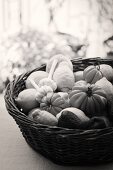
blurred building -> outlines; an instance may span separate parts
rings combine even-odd
[[[82,41],[87,40],[89,44],[89,48],[87,53],[87,57],[90,57],[92,52],[93,56],[91,57],[97,56],[101,56],[105,57],[106,53],[103,48],[103,42],[113,34],[113,28],[112,30],[113,22],[113,0],[81,0],[83,1],[75,0],[21,0],[0,0],[0,37],[6,36],[10,34],[13,34],[24,28],[28,28],[28,27],[46,32],[59,32],[68,33],[78,38]]]

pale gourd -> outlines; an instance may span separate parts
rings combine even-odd
[[[82,80],[84,80],[83,73],[83,71],[76,71],[75,73],[74,71],[75,82]]]
[[[100,70],[102,73],[103,77],[107,77],[105,78],[109,81],[113,81],[113,69],[110,65],[104,64],[100,64]]]
[[[57,126],[58,121],[57,118],[50,113],[44,110],[42,110],[38,108],[31,110],[28,115],[29,118],[35,122],[39,124],[48,125],[53,126]]]
[[[111,82],[109,81],[104,77],[103,78],[96,82],[95,84],[104,90],[106,94],[107,99],[109,99],[110,96],[113,96],[113,86]]]
[[[56,82],[58,90],[63,92],[67,92],[71,90],[74,85],[74,75],[72,71],[68,66],[64,65],[65,66],[59,66],[55,71],[53,75],[53,80]]]
[[[26,89],[20,92],[16,99],[15,100],[16,103],[19,108],[26,114],[28,114],[28,113],[30,110],[40,106],[38,101],[36,101],[36,95],[37,91],[35,89],[31,88],[32,89]]]
[[[48,77],[48,73],[44,71],[36,71],[32,73],[28,76],[28,77],[25,82],[26,88],[34,88],[33,84],[32,86],[30,79],[31,81],[31,79],[38,85],[40,81],[41,80]]]
[[[50,59],[47,63],[46,68],[46,72],[48,72],[48,74],[55,59],[56,60],[58,61],[57,66],[58,67],[63,61],[63,65],[67,65],[73,72],[73,67],[72,63],[69,58],[70,57],[67,57],[61,54],[58,54],[56,55],[51,58]]]

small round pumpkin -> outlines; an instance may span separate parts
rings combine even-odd
[[[85,70],[84,68],[83,76],[85,81],[89,83],[94,84],[95,83],[103,77],[103,75],[101,71],[100,70],[100,66],[98,65],[99,66],[90,65],[92,66],[88,66]]]
[[[69,100],[65,100],[63,97],[62,98],[60,94],[56,93],[55,92],[49,101],[42,102],[40,105],[40,108],[49,112],[56,116],[62,109],[69,107]]]
[[[86,113],[86,115],[90,117],[95,116],[99,116],[104,114],[104,109],[105,111],[107,103],[106,94],[104,90],[103,90],[98,86],[94,84],[89,84],[89,82],[86,86],[84,83],[80,85],[76,85],[76,83],[73,88],[71,93],[69,94],[69,98],[70,106],[80,109]]]
[[[100,64],[100,70],[102,73],[104,78],[105,76],[108,81],[113,81],[113,69],[110,65],[106,64]]]

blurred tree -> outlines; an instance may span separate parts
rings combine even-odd
[[[22,24],[22,1],[20,0],[18,1],[19,5],[19,22],[22,27],[23,22]]]
[[[52,26],[54,30],[55,28],[55,31],[58,31],[57,23],[56,22],[54,18],[55,18],[56,13],[59,8],[61,8],[65,0],[45,0],[45,2],[46,2],[49,14],[49,19],[48,24],[51,28]]]
[[[86,56],[89,57],[106,57],[107,55],[106,50],[105,52],[104,42],[109,36],[113,34],[113,28],[112,30],[113,24],[113,0],[89,0],[90,11],[90,15],[89,20],[90,18],[88,32],[87,38],[89,46],[88,45]]]

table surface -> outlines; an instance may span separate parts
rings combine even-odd
[[[104,165],[94,166],[84,166],[86,167],[80,166],[63,166],[57,165],[52,162],[41,155],[37,153],[30,147],[29,146],[24,139],[18,127],[13,119],[8,113],[5,107],[5,103],[4,100],[3,95],[0,95],[0,170],[65,170],[63,169],[68,170],[102,170],[113,170],[113,163],[108,164]],[[82,166],[82,161],[81,164]]]

